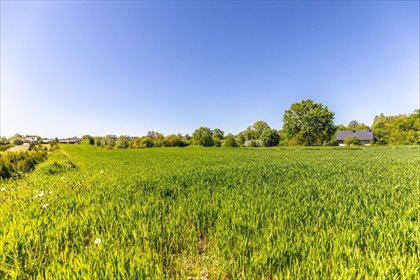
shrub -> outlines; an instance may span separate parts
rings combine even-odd
[[[348,145],[349,146],[358,146],[363,145],[363,143],[360,139],[355,136],[351,136],[349,137],[344,140],[344,144]]]
[[[20,152],[15,153],[9,152],[5,154],[0,154],[0,178],[6,179],[11,177],[15,174],[19,174],[29,172],[33,170],[37,164],[42,162],[46,160],[47,156],[47,151],[43,150],[38,151]]]
[[[280,137],[278,131],[277,131],[274,129],[267,129],[263,131],[261,135],[261,139],[264,146],[269,147],[276,146],[278,145],[280,141]]]
[[[46,162],[42,164],[37,168],[37,172],[41,173],[42,174],[51,175],[58,174],[71,170],[76,169],[76,165],[71,161],[70,157],[61,150],[57,150],[51,154],[49,160]]]
[[[236,147],[238,146],[233,135],[232,134],[228,134],[222,144],[223,147]]]
[[[12,145],[14,144],[3,144],[5,145],[0,145],[0,151],[5,151],[14,146]]]
[[[250,140],[248,143],[248,147],[259,147],[263,146],[263,144],[261,140]]]
[[[42,173],[49,175],[59,174],[76,168],[76,166],[73,162],[69,160],[64,162],[56,161],[53,162],[48,164],[42,168]]]

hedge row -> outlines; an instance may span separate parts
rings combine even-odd
[[[37,150],[39,151],[17,152],[8,152],[0,155],[0,178],[5,179],[10,178],[14,176],[18,176],[24,173],[32,171],[38,163],[45,161],[47,159],[48,153],[46,150]]]

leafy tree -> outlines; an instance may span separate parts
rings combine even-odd
[[[9,143],[16,145],[22,145],[26,140],[26,139],[24,135],[16,134],[10,138],[8,139]]]
[[[252,139],[261,139],[261,137],[264,131],[266,130],[270,130],[271,128],[266,122],[262,121],[256,121],[252,126]]]
[[[164,147],[165,145],[165,139],[164,135],[158,132],[153,131],[149,131],[146,137],[150,138],[152,140],[154,148],[155,147]]]
[[[221,130],[217,128],[213,130],[212,135],[212,139],[215,146],[221,146],[222,141],[224,138],[224,132]]]
[[[243,133],[244,132],[242,132],[238,134],[236,138],[236,142],[240,145],[243,145],[247,139],[246,138]]]
[[[117,139],[115,144],[117,148],[121,149],[125,149],[129,147],[129,136],[126,136],[122,135],[117,138],[119,139]]]
[[[392,116],[386,116],[382,114],[375,116],[372,128],[374,131],[374,143],[379,145],[388,144],[420,144],[420,115],[419,110],[417,110],[410,115],[404,115],[404,114]]]
[[[228,134],[224,140],[222,144],[223,147],[236,147],[238,146],[235,140],[235,138],[232,134]]]
[[[7,137],[2,136],[4,137],[0,137],[0,145],[4,145],[9,144],[9,141],[5,138]]]
[[[197,129],[196,129],[193,134],[192,137],[192,141],[194,145],[198,145],[207,147],[209,146],[213,146],[214,144],[213,137],[212,139],[213,133],[213,131],[209,128],[205,127],[201,127]]]
[[[153,147],[154,143],[152,138],[146,136],[141,138],[139,148],[149,148]]]
[[[182,137],[184,142],[186,146],[190,145],[192,141],[192,137],[188,134],[186,134],[183,136],[180,134],[178,135]]]
[[[248,126],[247,129],[239,133],[240,138],[242,143],[242,139],[244,143],[247,140],[260,140],[261,138],[261,136],[264,130],[271,129],[269,125],[266,122],[262,121],[256,121],[252,126]]]
[[[99,147],[103,146],[103,142],[102,137],[94,137],[94,145]]]
[[[185,141],[181,135],[176,135],[172,134],[174,135],[169,135],[165,137],[165,146],[172,147],[181,147],[186,146],[186,145]]]
[[[284,124],[283,126],[283,130],[287,138],[297,140],[300,144],[308,146],[309,145],[321,145],[331,140],[335,132],[335,128],[333,123],[334,119],[334,112],[330,112],[327,106],[325,106],[320,103],[315,103],[309,99],[296,103],[292,104],[289,110],[286,110],[283,119]]]
[[[243,135],[245,141],[244,142],[247,140],[252,140],[254,136],[253,133],[252,127],[250,126],[244,131],[240,133]]]
[[[280,137],[278,131],[277,131],[274,129],[265,129],[262,134],[261,137],[262,142],[264,146],[269,147],[276,146],[278,145],[280,141]]]
[[[19,138],[14,138],[16,139],[12,139],[14,140],[10,142],[13,143],[15,145],[21,145],[25,142],[23,140]]]
[[[116,135],[107,135],[103,138],[103,142],[104,146],[113,147],[114,147],[117,139]]]
[[[94,145],[95,143],[95,141],[93,137],[89,135],[84,135],[83,134],[81,143],[83,144],[87,144]]]
[[[336,128],[336,131],[341,131],[348,130],[348,129],[345,125],[341,124],[339,125],[338,125],[334,128]]]
[[[142,138],[136,137],[134,138],[132,138],[129,142],[129,147],[131,148],[138,149],[136,148],[141,148],[141,142]]]
[[[347,130],[362,130],[369,129],[371,128],[363,123],[360,123],[355,120],[351,120],[346,129]]]

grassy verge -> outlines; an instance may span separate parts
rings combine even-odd
[[[49,157],[49,160],[39,165],[35,172],[38,174],[51,175],[60,174],[67,171],[76,169],[76,165],[73,162],[68,154],[61,150],[54,150]]]

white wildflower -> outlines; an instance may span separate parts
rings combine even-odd
[[[101,170],[100,173],[101,174],[103,174],[105,172]]]
[[[1,187],[1,192],[5,192],[6,190],[6,188],[4,186],[2,189]]]
[[[37,199],[39,195],[37,193],[35,196],[34,194],[34,199]]]
[[[97,244],[101,244],[102,242],[101,238],[96,238],[98,239],[95,239],[94,243]]]
[[[63,176],[63,177],[60,178],[63,180],[65,180],[67,178]]]
[[[43,197],[44,195],[44,191],[42,191],[39,193],[39,197]]]
[[[42,205],[42,208],[45,209],[50,205],[47,203],[46,203]]]

